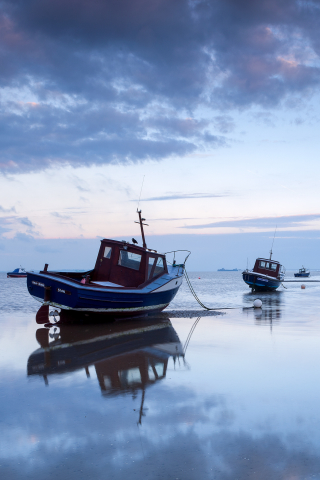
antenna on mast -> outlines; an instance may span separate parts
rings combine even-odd
[[[141,234],[143,242],[143,247],[146,248],[147,248],[146,241],[145,243],[145,238],[143,226],[147,226],[149,225],[142,222],[146,220],[145,219],[141,217],[141,210],[139,210],[139,206],[141,197],[142,190],[144,182],[145,174],[143,177],[140,193],[138,203],[137,212],[139,216],[139,222],[135,222],[133,223],[138,223],[140,224]]]
[[[277,224],[276,226],[273,239],[271,248],[270,253],[270,261],[272,257],[272,252],[273,254],[272,250],[273,246],[276,233],[277,228]]]
[[[140,193],[138,203],[137,211],[139,210],[139,206],[141,197],[142,190],[144,182],[145,174],[143,177]]]

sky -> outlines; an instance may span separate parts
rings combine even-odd
[[[297,268],[306,263],[311,268],[320,268],[318,257],[320,231],[319,186],[320,57],[320,1],[271,0],[42,0],[0,0],[0,270],[14,269],[21,264],[27,268],[41,268],[45,262],[54,268],[92,268],[101,238],[140,239],[136,210],[141,207],[148,224],[146,231],[148,246],[164,251],[180,248],[191,249],[190,268],[194,270],[213,270],[217,268],[244,268],[248,259],[268,255],[276,226],[275,257],[289,268]]]

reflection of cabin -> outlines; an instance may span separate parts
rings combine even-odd
[[[149,349],[155,351],[150,353],[148,348],[119,357],[116,362],[111,359],[107,359],[101,362],[96,363],[95,367],[101,390],[104,395],[119,393],[125,393],[139,389],[144,389],[148,386],[165,377],[170,354],[163,355],[155,349]]]
[[[271,277],[277,278],[280,274],[280,270],[281,266],[279,262],[271,260],[264,259],[262,258],[258,258],[255,263],[253,270],[253,272],[270,276]]]
[[[110,282],[108,286],[138,287],[167,272],[166,256],[135,245],[113,240],[102,240],[95,267],[90,276],[90,281],[95,282]]]

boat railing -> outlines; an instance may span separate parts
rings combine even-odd
[[[279,270],[278,279],[279,277],[279,280],[282,275],[285,276],[286,272],[286,270],[284,266],[282,265],[281,265]]]
[[[181,267],[184,270],[186,262],[191,253],[191,251],[187,250],[175,250],[173,251],[166,252],[164,253],[167,257],[168,254],[173,254],[173,259],[171,263],[166,257],[166,259],[168,264],[172,265],[173,267],[177,267],[178,269],[178,275]],[[179,252],[187,252],[187,254],[183,262],[184,263],[177,263],[176,258],[176,254]]]

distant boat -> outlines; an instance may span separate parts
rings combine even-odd
[[[261,258],[257,258],[255,262],[254,268],[251,270],[246,269],[242,274],[244,282],[254,291],[275,291],[281,284],[284,279],[285,275],[285,268],[277,261],[272,260],[272,250],[277,228],[276,226],[274,235],[270,252],[270,259]]]
[[[277,261],[271,260],[271,254],[270,259],[258,258],[255,263],[253,270],[246,270],[242,272],[243,279],[246,284],[254,291],[275,291],[281,284],[284,279],[285,275],[285,270],[283,266]]]
[[[236,269],[230,269],[220,268],[222,269],[218,269],[217,271],[228,272],[240,271],[241,270],[234,268]]]
[[[24,268],[20,267],[11,272],[7,272],[7,278],[20,278],[27,277],[27,273]]]
[[[300,271],[298,273],[294,273],[294,276],[297,277],[309,277],[310,275],[310,271],[309,271],[304,267],[302,265],[302,268],[298,270]]]

